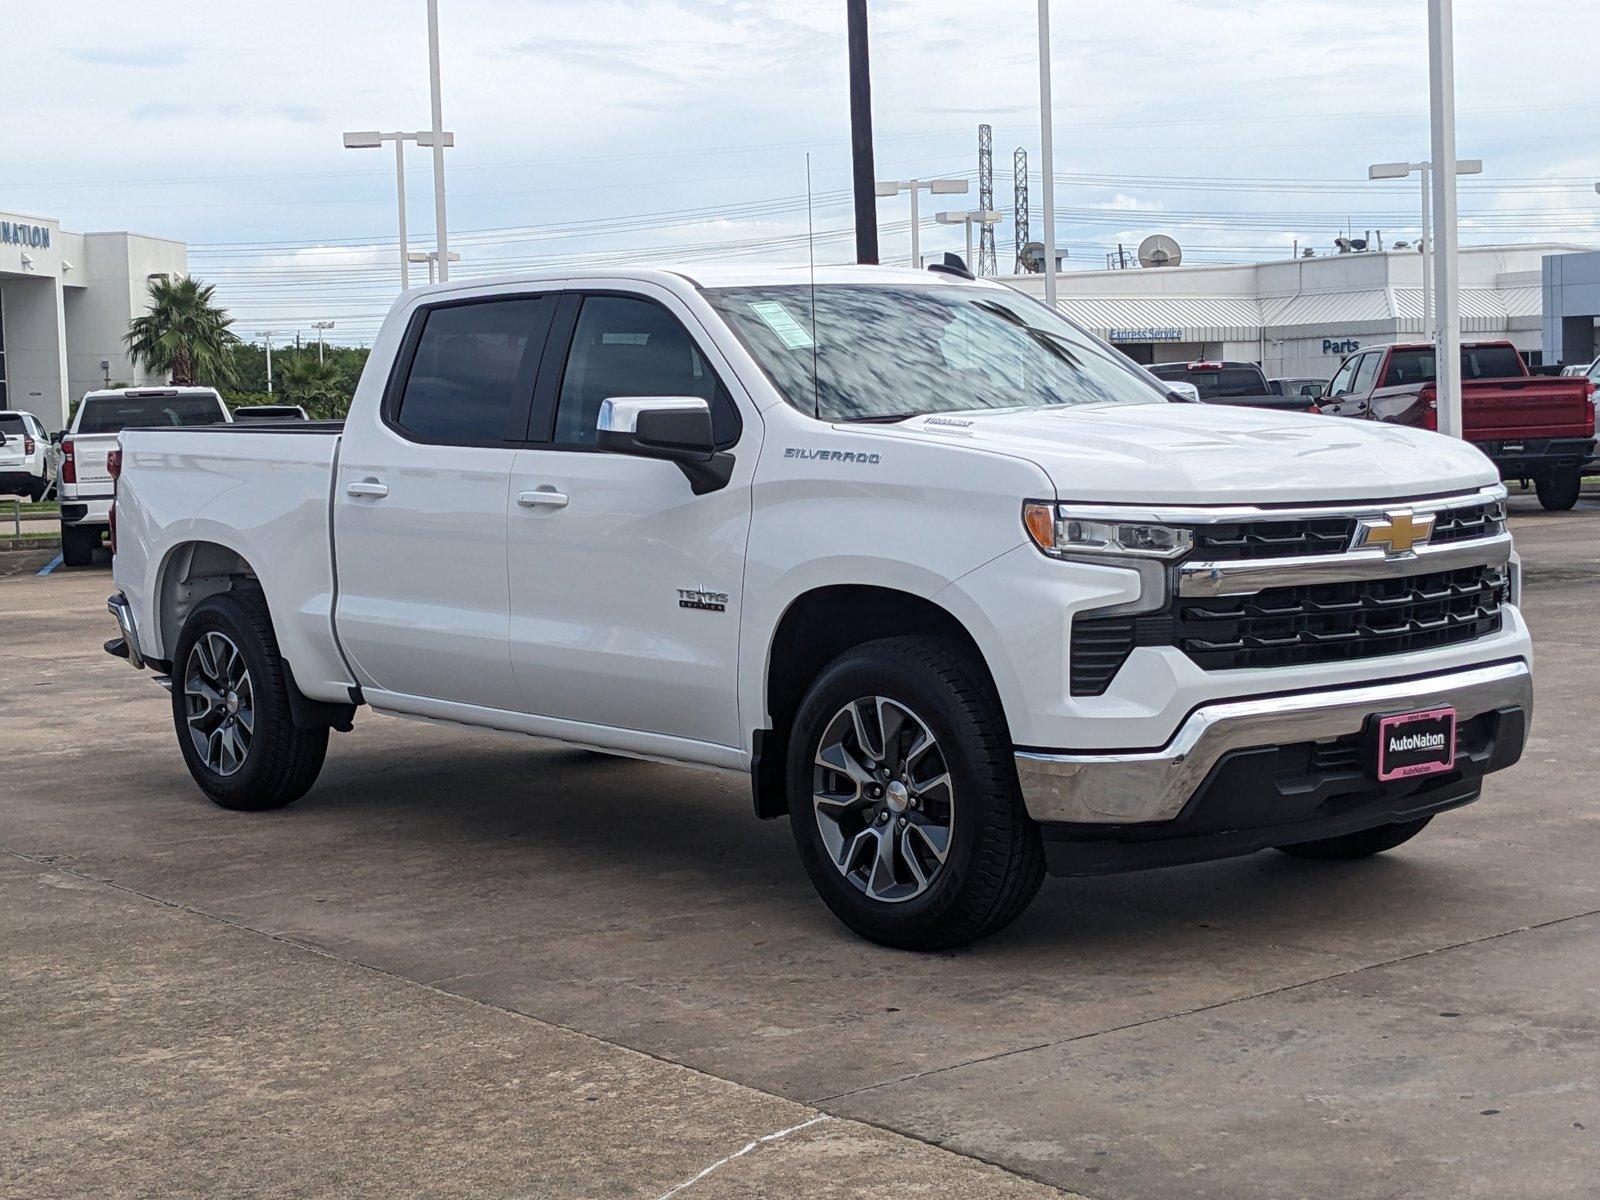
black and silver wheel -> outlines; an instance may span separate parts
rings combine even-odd
[[[820,896],[844,923],[875,942],[910,949],[942,949],[978,939],[1010,923],[1033,898],[1044,874],[1040,833],[1023,808],[1002,713],[988,681],[959,645],[933,637],[905,637],[871,642],[840,655],[814,682],[801,704],[791,733],[788,768],[791,825],[803,863]]]
[[[286,673],[263,596],[251,588],[210,596],[191,611],[174,648],[172,700],[175,729],[189,771],[206,795],[225,808],[256,811],[280,807],[300,798],[315,782],[325,755],[329,730],[296,727],[290,711]]]
[[[1346,861],[1364,858],[1395,848],[1419,834],[1431,821],[1431,815],[1406,821],[1393,823],[1334,837],[1280,846],[1278,850],[1290,856],[1321,861]]]

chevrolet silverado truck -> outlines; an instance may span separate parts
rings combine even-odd
[[[1503,479],[1533,482],[1542,507],[1554,511],[1571,509],[1579,498],[1583,469],[1595,454],[1595,402],[1586,379],[1530,375],[1520,354],[1509,341],[1466,342],[1461,346],[1464,438],[1488,455]],[[1433,429],[1437,427],[1436,351],[1431,343],[1406,343],[1372,348],[1345,360],[1318,404],[1324,414]]]
[[[154,671],[169,689],[178,748],[200,790],[229,809],[278,808],[313,787],[333,730],[349,730],[359,710],[504,731],[640,759],[733,773],[749,781],[757,817],[788,819],[801,862],[824,902],[851,928],[884,944],[923,949],[958,945],[1003,927],[1028,905],[1046,873],[1088,875],[1278,849],[1307,859],[1353,859],[1398,847],[1520,757],[1531,719],[1531,650],[1497,472],[1475,448],[1421,429],[1183,403],[1110,346],[1012,288],[929,273],[844,266],[816,271],[609,269],[436,285],[404,293],[384,322],[345,421],[123,430],[115,458],[114,654]]]
[[[1285,392],[1267,379],[1260,367],[1253,363],[1203,360],[1194,362],[1156,364],[1148,369],[1167,384],[1182,383],[1193,387],[1202,403],[1272,409],[1302,413],[1307,412],[1312,402],[1310,397]]]
[[[154,387],[148,388],[95,390],[86,393],[62,439],[57,489],[63,563],[70,567],[89,565],[109,528],[113,480],[107,468],[107,456],[116,446],[119,432],[129,426],[174,427],[226,423],[232,419],[218,391],[207,387]]]

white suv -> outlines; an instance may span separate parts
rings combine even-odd
[[[0,411],[0,495],[24,496],[33,501],[41,500],[49,489],[54,477],[54,448],[40,421],[31,413],[20,411]]]

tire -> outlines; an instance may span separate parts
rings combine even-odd
[[[819,896],[843,923],[864,937],[890,947],[927,951],[959,946],[997,931],[1015,919],[1035,896],[1046,870],[1040,830],[1025,812],[1003,713],[983,670],[960,645],[945,639],[918,636],[877,640],[849,650],[830,663],[808,689],[791,727],[786,776],[792,830],[801,860]],[[822,754],[848,771],[820,764]],[[867,771],[887,762],[890,775]]]
[[[1319,840],[1280,846],[1280,852],[1294,857],[1322,861],[1344,861],[1365,858],[1394,848],[1412,839],[1430,823],[1432,816],[1383,825],[1349,834]]]
[[[60,528],[61,532],[61,549],[64,565],[71,567],[87,566],[92,563],[95,551],[100,543],[99,526],[68,525],[63,523]]]
[[[306,793],[318,777],[326,752],[329,730],[295,727],[289,707],[286,668],[280,655],[264,597],[254,589],[240,589],[206,598],[189,614],[174,648],[171,696],[174,726],[185,761],[198,786],[218,805],[233,810],[262,811],[286,806]],[[196,739],[207,742],[204,753]]]
[[[1535,482],[1536,492],[1541,506],[1548,511],[1567,511],[1575,506],[1580,496],[1582,480],[1581,471],[1574,469],[1556,475],[1539,478]]]
[[[49,490],[49,484],[48,480],[40,480],[29,489],[29,497],[31,502],[37,504],[42,500]]]

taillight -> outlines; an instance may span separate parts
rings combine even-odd
[[[113,497],[108,513],[108,536],[111,552],[115,556],[117,544],[116,496],[122,463],[122,453],[119,446],[108,451],[106,461],[107,470],[113,482]]]
[[[75,449],[73,441],[69,438],[61,442],[62,460],[60,466],[60,482],[68,484],[76,484],[76,472]]]
[[[36,447],[35,439],[30,435],[25,434],[23,440],[25,456],[31,456],[35,453]]]

